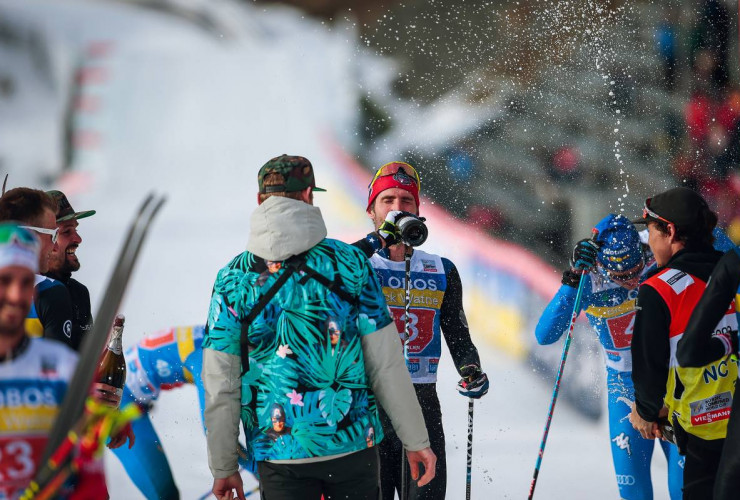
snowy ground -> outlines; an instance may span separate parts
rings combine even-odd
[[[83,264],[77,278],[88,285],[96,307],[126,225],[140,200],[152,189],[167,194],[169,200],[151,232],[122,308],[127,317],[125,344],[132,344],[144,333],[175,325],[203,323],[216,270],[245,247],[249,214],[255,206],[256,171],[268,158],[284,152],[308,156],[316,166],[318,183],[330,191],[315,197],[325,216],[331,235],[347,240],[362,236],[369,228],[362,201],[348,197],[343,187],[345,170],[327,147],[326,136],[350,137],[356,87],[353,30],[326,27],[283,8],[230,17],[232,34],[227,42],[188,24],[115,2],[0,0],[0,9],[8,17],[40,27],[68,50],[81,50],[92,41],[114,41],[114,51],[97,64],[107,67],[110,77],[105,84],[88,90],[99,95],[104,106],[86,123],[102,135],[102,145],[81,155],[76,166],[83,177],[65,178],[62,187],[77,194],[70,199],[77,210],[96,209],[99,214],[81,222],[80,231],[84,241],[78,253]],[[483,364],[492,382],[491,393],[475,406],[473,498],[523,498],[528,492],[551,392],[528,368],[477,337]],[[555,414],[537,489],[537,498],[617,498],[605,420],[594,423],[561,404]],[[185,387],[163,395],[152,415],[173,466],[184,499],[196,499],[211,487],[194,388]],[[457,379],[447,353],[441,364],[439,388],[448,442],[448,499],[463,498],[467,403],[453,390]],[[112,499],[130,499],[140,497],[112,454],[106,460]],[[656,498],[667,498],[664,461],[655,459]],[[17,145],[28,158],[44,146],[29,142]],[[430,247],[445,248],[432,234]],[[21,179],[29,171],[14,172]]]

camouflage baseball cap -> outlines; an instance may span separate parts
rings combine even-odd
[[[315,192],[322,192],[327,190],[317,187],[316,188],[313,168],[310,162],[307,158],[300,156],[293,156],[284,154],[268,161],[260,170],[258,174],[258,178],[259,194],[265,194],[279,192],[294,192],[301,191],[311,186]],[[267,175],[274,173],[281,174],[284,180],[283,184],[264,186],[264,180]]]
[[[93,215],[97,212],[94,210],[75,212],[64,193],[57,190],[50,191],[46,193],[53,198],[57,202],[58,208],[56,216],[57,217],[56,222],[58,223],[74,219],[82,219]]]

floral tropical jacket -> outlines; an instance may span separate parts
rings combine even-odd
[[[305,253],[306,265],[340,286],[357,300],[349,303],[317,281],[300,272],[293,274],[251,324],[248,331],[249,367],[242,377],[241,418],[247,438],[247,446],[254,460],[288,460],[344,454],[377,444],[383,437],[374,396],[365,371],[361,338],[386,326],[392,322],[382,291],[366,257],[354,247],[332,239],[324,239]],[[203,347],[239,356],[242,321],[259,299],[285,270],[282,262],[266,261],[247,251],[237,256],[219,272],[214,286]]]

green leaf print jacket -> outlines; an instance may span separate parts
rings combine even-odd
[[[253,212],[247,250],[219,271],[214,285],[204,341],[203,377],[206,394],[205,418],[210,469],[215,478],[227,477],[237,471],[237,442],[240,419],[247,438],[247,449],[256,461],[296,463],[324,460],[352,453],[379,443],[383,436],[377,410],[377,401],[385,408],[406,448],[415,451],[430,446],[422,415],[404,360],[399,336],[376,277],[365,255],[350,245],[328,238],[320,209],[297,200],[271,196]],[[356,300],[348,302],[317,281],[298,271],[291,276],[252,323],[248,331],[249,368],[242,378],[240,356],[241,320],[284,271],[283,260],[305,252],[306,265],[337,284]]]

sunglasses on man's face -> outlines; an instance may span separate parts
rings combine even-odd
[[[52,242],[54,245],[57,241],[58,237],[58,228],[52,229],[43,228],[31,226],[20,226],[20,227],[34,231],[41,234],[46,234],[51,236]]]

